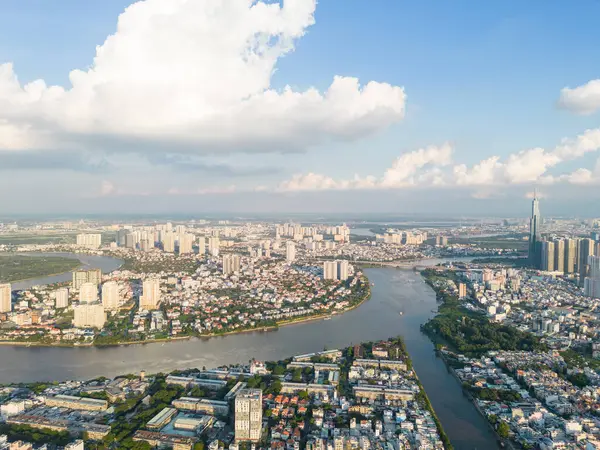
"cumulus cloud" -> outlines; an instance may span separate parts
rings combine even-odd
[[[599,110],[600,110],[600,79],[594,79],[583,85],[573,88],[566,87],[562,89],[558,103],[559,107],[573,112],[578,114],[587,115],[592,114]]]
[[[362,178],[356,174],[351,180],[337,180],[325,175],[313,173],[295,175],[289,180],[280,183],[277,189],[283,191],[295,191],[340,189],[386,189],[441,186],[473,187],[476,198],[488,197],[492,191],[487,187],[494,187],[514,185],[546,185],[561,182],[576,184],[588,184],[600,181],[600,164],[592,171],[582,168],[569,174],[555,175],[548,172],[565,161],[573,160],[600,149],[600,129],[590,129],[573,139],[563,139],[560,144],[551,150],[540,148],[527,149],[514,153],[503,159],[498,156],[491,156],[472,165],[452,163],[453,147],[447,143],[440,146],[431,146],[414,151],[405,153],[396,159],[381,177],[369,176]]]
[[[48,86],[42,79],[21,85],[10,62],[0,66],[0,149],[87,148],[116,149],[120,144],[131,149],[133,143],[142,143],[143,150],[176,146],[179,151],[200,152],[229,151],[296,151],[334,139],[351,139],[375,132],[404,118],[406,96],[403,88],[373,81],[361,85],[357,78],[337,76],[323,93],[314,88],[297,91],[288,86],[278,91],[271,86],[271,79],[279,59],[294,50],[295,43],[315,21],[316,0],[285,0],[282,4],[251,0],[145,0],[132,4],[119,17],[116,32],[98,47],[90,68],[70,72],[70,87]]]

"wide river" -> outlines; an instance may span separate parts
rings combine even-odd
[[[416,271],[387,268],[366,269],[367,276],[373,284],[371,299],[358,308],[327,321],[321,320],[283,327],[276,331],[256,332],[205,339],[195,339],[183,341],[103,348],[44,348],[0,346],[0,383],[48,380],[87,379],[102,375],[113,376],[145,370],[150,373],[192,367],[214,367],[226,364],[246,362],[254,357],[260,360],[278,360],[292,355],[348,346],[354,343],[383,339],[398,335],[403,335],[415,368],[436,411],[452,443],[457,450],[486,450],[499,448],[493,435],[486,422],[462,393],[461,386],[447,370],[443,362],[435,356],[432,343],[420,330],[420,325],[428,320],[437,308],[435,294]],[[105,259],[87,261],[89,265],[95,264],[108,271]],[[27,284],[40,284],[44,280],[29,280]],[[435,264],[440,260],[428,260],[426,264]],[[26,288],[15,283],[15,289]]]

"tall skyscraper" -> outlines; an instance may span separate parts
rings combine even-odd
[[[206,239],[204,236],[200,236],[198,241],[199,255],[205,255],[206,251]]]
[[[565,240],[554,240],[554,271],[565,272],[564,266],[565,256]]]
[[[532,214],[530,220],[529,247],[528,256],[530,265],[538,268],[540,267],[539,248],[539,242],[541,241],[540,234],[540,220],[539,201],[535,192],[532,202]]]
[[[291,241],[287,241],[286,244],[286,261],[291,262],[295,261],[296,257],[296,248],[295,243]]]
[[[589,271],[589,267],[588,263],[589,257],[594,255],[595,245],[595,241],[588,238],[584,238],[579,241],[578,258],[578,262],[579,282],[581,286],[584,286],[584,280],[588,275]]]
[[[246,441],[256,442],[260,440],[262,425],[262,391],[259,389],[244,389],[239,391],[235,398],[235,427],[235,442]]]
[[[95,303],[98,299],[98,287],[95,283],[86,282],[81,285],[79,291],[79,303]]]
[[[61,288],[57,290],[56,290],[54,294],[55,294],[55,308],[64,308],[68,307],[69,301],[69,292],[68,288]]]
[[[118,309],[119,305],[119,292],[118,285],[116,281],[106,281],[102,286],[102,304],[106,310],[113,310]]]
[[[166,233],[161,233],[162,237],[163,251],[166,252],[170,253],[174,253],[175,249],[175,238],[172,232],[164,232]]]
[[[153,310],[157,309],[160,302],[160,279],[146,279],[143,283],[143,292],[140,298],[139,305],[140,309]]]
[[[577,261],[577,245],[578,243],[576,239],[566,239],[565,242],[564,273],[571,274],[575,272]]]
[[[555,259],[555,246],[554,242],[544,240],[540,242],[541,254],[541,270],[552,272],[555,271],[554,263]]]
[[[0,313],[11,312],[12,308],[12,304],[11,283],[6,283],[4,284],[0,284]]]

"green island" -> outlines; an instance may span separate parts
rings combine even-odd
[[[23,412],[10,417],[0,427],[0,434],[5,434],[11,442],[22,440],[37,444],[64,445],[76,439],[84,440],[86,449],[98,450],[119,449],[147,450],[163,445],[183,450],[200,450],[226,447],[234,443],[242,450],[250,450],[250,443],[236,423],[247,420],[250,428],[256,427],[259,437],[253,441],[257,448],[280,448],[293,441],[298,448],[314,449],[321,445],[342,445],[345,449],[358,443],[359,429],[361,442],[409,448],[425,445],[429,448],[452,450],[452,446],[440,423],[418,378],[401,336],[382,341],[361,343],[341,350],[334,349],[263,363],[253,359],[246,365],[222,367],[217,370],[194,368],[150,375],[125,375],[110,379],[103,377],[81,382],[24,383],[0,386],[0,404],[15,396],[28,403]],[[255,422],[238,412],[238,399],[254,398],[257,417]]]
[[[31,256],[15,254],[0,255],[0,282],[12,282],[58,274],[73,270],[82,265],[80,261],[74,258],[59,256]]]

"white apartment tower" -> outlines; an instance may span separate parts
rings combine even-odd
[[[346,281],[349,277],[349,265],[348,261],[344,260],[342,260],[338,262],[338,279],[342,281]]]
[[[262,391],[259,389],[244,389],[239,391],[235,399],[235,442],[246,441],[256,442],[260,440],[262,425]]]
[[[291,241],[287,241],[286,244],[286,261],[291,262],[295,261],[296,257],[296,248],[295,243]]]
[[[205,255],[206,251],[206,240],[204,236],[201,236],[198,241],[199,255]]]
[[[163,251],[166,252],[170,253],[174,253],[175,249],[175,238],[173,233],[171,232],[164,232],[166,233],[161,233],[162,237]]]
[[[69,301],[69,289],[67,288],[61,288],[57,290],[56,290],[54,294],[55,296],[55,308],[64,308],[68,307]]]
[[[0,284],[0,313],[11,312],[12,308],[11,283],[7,283],[5,284]]]
[[[87,282],[80,285],[79,300],[80,303],[95,303],[98,299],[98,286],[93,283]]]
[[[102,329],[106,321],[106,314],[104,308],[101,304],[98,303],[94,304],[82,304],[74,307],[74,313],[73,326],[79,328],[84,328],[93,327],[98,329]]]
[[[140,297],[139,305],[140,309],[153,310],[157,309],[160,302],[160,279],[148,279],[143,282],[143,293]]]
[[[188,233],[184,233],[180,235],[179,244],[179,254],[188,254],[193,252],[193,249],[194,235]]]
[[[115,281],[107,281],[102,286],[102,303],[103,307],[107,310],[113,310],[118,309],[119,305],[119,292],[118,283]]]
[[[325,261],[323,264],[323,278],[326,280],[336,280],[337,278],[337,265],[336,261]]]
[[[208,250],[211,256],[218,257],[219,255],[220,242],[218,237],[209,237],[208,242]]]
[[[224,254],[223,257],[222,269],[224,275],[229,275],[233,273],[239,273],[241,265],[241,259],[240,255],[232,254]]]
[[[76,244],[79,246],[91,249],[98,249],[101,245],[101,234],[78,234],[76,238]]]

